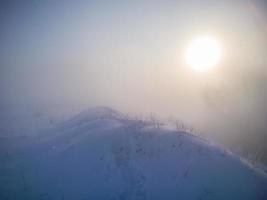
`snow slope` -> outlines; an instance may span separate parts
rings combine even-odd
[[[262,200],[267,199],[267,177],[260,169],[256,169],[238,157],[200,138],[184,132],[159,128],[155,128],[151,122],[128,119],[121,114],[109,108],[102,107],[88,110],[71,119],[51,129],[41,132],[38,137],[20,139],[16,138],[8,143],[14,148],[6,154],[1,154],[0,179],[0,199],[20,199],[79,200],[85,199],[122,200],[126,199],[137,200],[149,199],[154,200],[170,200],[174,199],[195,200],[239,200]]]

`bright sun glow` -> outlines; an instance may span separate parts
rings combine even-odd
[[[194,69],[200,71],[207,70],[212,68],[216,66],[219,62],[221,55],[221,48],[217,40],[211,37],[201,37],[191,41],[191,42],[188,47],[186,54],[186,58],[187,64],[191,66]]]

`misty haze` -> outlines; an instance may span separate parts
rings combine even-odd
[[[199,1],[195,0],[135,1],[92,1],[88,0],[44,1],[27,0],[23,1],[9,1],[5,0],[0,2],[0,188],[0,199],[29,200],[82,200],[86,199],[115,200],[161,200],[165,199],[204,200],[247,200],[267,200],[267,53],[267,3],[263,0],[243,0]]]

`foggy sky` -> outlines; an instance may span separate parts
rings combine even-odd
[[[266,137],[267,102],[267,4],[263,1],[198,1],[189,0],[185,1],[1,1],[0,12],[0,91],[2,107],[17,109],[21,107],[51,107],[55,108],[76,107],[81,110],[93,106],[109,106],[124,112],[143,114],[155,113],[165,117],[171,116],[184,120],[203,132],[221,140],[231,142],[239,138],[243,140],[259,135]],[[214,36],[222,45],[223,53],[221,62],[214,70],[201,73],[192,71],[185,65],[184,54],[186,46],[191,39],[206,34]]]

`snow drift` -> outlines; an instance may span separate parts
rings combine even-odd
[[[14,138],[8,143],[14,148],[0,155],[3,164],[0,168],[0,199],[18,199],[77,200],[81,199],[125,200],[129,199],[134,200],[172,200],[176,199],[193,200],[239,200],[267,199],[267,177],[260,169],[256,169],[238,157],[225,150],[214,145],[203,139],[182,131],[157,128],[151,122],[138,120],[128,119],[120,113],[108,108],[97,108],[87,110],[71,119],[48,130],[40,132],[35,138]]]

